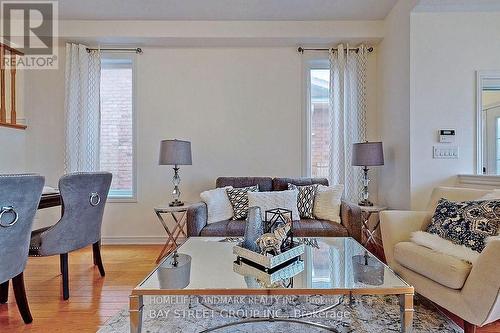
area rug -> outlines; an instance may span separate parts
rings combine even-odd
[[[342,300],[337,296],[325,298],[320,296],[314,297],[295,296],[277,297],[234,297],[214,296],[201,298],[200,297],[157,297],[145,298],[143,316],[142,332],[153,333],[196,333],[223,324],[239,320],[234,317],[271,316],[279,318],[301,315],[323,309],[338,302],[341,304],[329,311],[318,313],[303,320],[322,324],[335,328],[343,332],[378,332],[400,332],[400,316],[398,299],[394,296],[357,296],[350,302],[348,297]],[[432,303],[420,296],[415,296],[414,332],[419,333],[462,333],[462,329],[440,312]],[[219,329],[215,332],[226,333],[260,333],[283,332],[292,333],[315,332],[323,332],[327,330],[298,323],[282,322],[264,322],[262,323],[250,323]],[[129,317],[128,310],[124,309],[106,323],[98,332],[103,333],[129,333]]]

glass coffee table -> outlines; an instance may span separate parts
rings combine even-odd
[[[322,295],[326,296],[339,295],[339,303],[327,306],[320,311],[330,311],[340,304],[345,296],[351,299],[355,295],[394,295],[399,296],[401,320],[401,332],[411,332],[413,319],[413,302],[414,288],[401,279],[388,267],[371,254],[353,238],[347,237],[297,239],[307,243],[303,254],[291,274],[278,283],[272,280],[263,282],[261,274],[257,280],[253,266],[240,269],[232,250],[238,239],[232,238],[194,237],[189,239],[177,249],[179,259],[174,259],[174,253],[163,259],[160,263],[132,292],[130,298],[130,328],[133,333],[141,331],[142,322],[143,296],[186,296],[190,297],[215,295],[238,296],[253,296]],[[317,327],[336,332],[335,328],[308,320],[308,314],[283,318],[269,316],[245,318],[207,329],[202,332],[208,332],[227,327],[253,322],[293,322]],[[178,260],[178,273],[173,279],[168,270],[174,260]],[[286,275],[287,270],[280,271]]]

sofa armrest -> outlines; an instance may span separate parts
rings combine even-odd
[[[187,233],[188,237],[193,237],[200,236],[201,231],[207,224],[207,219],[208,215],[207,206],[204,202],[200,202],[192,205],[188,207],[187,214]]]
[[[361,243],[362,219],[362,213],[360,209],[357,205],[352,204],[342,200],[341,205],[341,224],[348,230],[348,235],[356,240]]]
[[[393,254],[395,245],[400,242],[409,241],[412,232],[422,230],[432,215],[432,213],[425,211],[382,211],[380,214],[380,227],[385,257],[389,266],[393,267],[394,259]]]
[[[500,319],[500,243],[500,239],[490,240],[474,264],[462,290],[465,300],[464,304],[468,305],[471,318],[467,318],[467,321],[479,326],[487,324]]]

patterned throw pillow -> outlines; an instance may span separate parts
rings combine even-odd
[[[474,201],[454,202],[444,199],[440,199],[430,225],[427,227],[427,232],[437,235],[458,245],[463,245],[470,248],[475,251],[482,252],[486,244],[486,239],[491,236],[496,236],[500,226],[500,201],[496,200]]]
[[[228,189],[227,188],[226,192],[233,208],[233,215],[232,219],[235,220],[245,219],[247,216],[249,206],[248,205],[248,192],[258,192],[259,190],[258,184],[254,186]]]
[[[297,204],[298,211],[301,218],[310,219],[314,219],[313,211],[314,205],[314,201],[318,186],[317,184],[304,186],[297,186],[288,182],[288,189],[293,190],[298,189]]]

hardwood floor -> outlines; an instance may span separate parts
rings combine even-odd
[[[0,304],[0,332],[96,332],[99,327],[120,310],[128,306],[128,297],[131,291],[152,269],[155,265],[155,260],[161,249],[162,245],[103,245],[101,250],[106,274],[105,278],[101,278],[97,266],[93,266],[92,251],[92,246],[73,252],[69,256],[70,288],[70,297],[68,301],[62,301],[62,288],[59,264],[59,256],[35,258],[29,258],[27,267],[24,274],[27,295],[34,323],[28,325],[24,324],[16,306],[12,286],[9,291],[9,299],[7,304]]]
[[[92,247],[71,253],[69,257],[70,285],[70,298],[67,302],[62,300],[62,287],[58,256],[42,258],[30,258],[24,275],[28,299],[34,323],[28,325],[24,324],[16,306],[12,287],[10,287],[8,304],[0,304],[0,332],[96,332],[100,326],[122,309],[128,306],[128,297],[131,291],[152,269],[155,265],[155,259],[163,247],[159,245],[104,245],[101,250],[106,274],[105,278],[101,278],[97,267],[93,265],[92,254]],[[500,322],[477,329],[476,333],[500,333]]]
[[[500,321],[496,321],[494,322],[489,324],[482,327],[476,327],[475,333],[500,333]],[[465,324],[463,320],[455,315],[444,309],[438,306],[444,314],[445,314],[461,327],[464,328]]]

